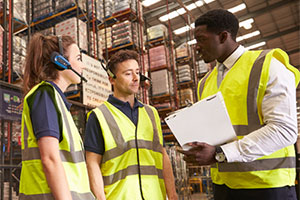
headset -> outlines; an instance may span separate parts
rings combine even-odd
[[[51,57],[51,63],[52,61],[55,65],[56,69],[59,69],[57,70],[62,71],[66,69],[70,69],[71,70],[83,80],[83,81],[87,82],[87,79],[85,78],[72,68],[70,63],[69,62],[63,55],[62,37],[61,36],[57,36],[58,40],[59,50],[60,53],[56,52],[57,51],[52,52]]]
[[[107,72],[108,76],[114,79],[116,78],[116,75],[109,69],[111,68],[110,64],[110,60],[107,62],[106,67],[104,66],[105,62],[104,60],[100,58],[101,59],[99,59],[103,69]],[[148,77],[144,75],[141,72],[140,75],[140,82],[143,82],[147,80],[150,82],[151,85],[152,81],[149,77]]]

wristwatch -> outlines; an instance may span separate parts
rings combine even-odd
[[[222,163],[227,161],[226,158],[226,157],[221,147],[220,146],[216,146],[215,150],[216,148],[215,160],[216,158],[217,162]]]

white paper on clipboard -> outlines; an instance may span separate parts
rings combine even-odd
[[[165,121],[169,127],[179,143],[184,150],[188,150],[190,148],[187,143],[196,141],[201,142],[205,142],[211,145],[220,145],[225,143],[236,139],[236,135],[231,123],[221,92],[216,93],[218,94],[213,95],[202,100],[196,103],[189,107],[183,109],[165,118]]]

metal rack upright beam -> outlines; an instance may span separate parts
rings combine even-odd
[[[174,55],[173,52],[174,52],[173,37],[171,27],[171,23],[169,17],[168,20],[168,24],[169,38],[169,42],[171,54],[171,67],[173,83],[173,87],[175,102],[175,108],[177,109],[179,108],[178,101],[177,84],[176,78],[175,65]],[[167,12],[168,15],[169,13],[169,5],[168,0],[166,0]]]

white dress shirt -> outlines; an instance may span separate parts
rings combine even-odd
[[[281,62],[272,57],[270,65],[269,78],[265,94],[262,103],[262,110],[263,120],[266,125],[263,127],[246,135],[243,139],[238,140],[221,146],[226,156],[228,162],[249,162],[266,155],[269,155],[278,150],[295,143],[297,139],[297,124],[296,101],[296,97],[295,78],[293,73],[284,66]],[[223,77],[224,77],[238,59],[246,50],[243,46],[239,46],[223,63],[226,67]],[[217,67],[220,65],[217,62]]]

